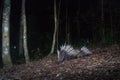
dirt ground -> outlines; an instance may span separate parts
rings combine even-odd
[[[91,48],[91,49],[93,53],[92,55],[87,56],[74,59],[68,60],[63,61],[62,63],[58,63],[57,60],[57,55],[50,56],[38,61],[33,61],[27,64],[18,65],[14,65],[13,67],[8,68],[4,68],[0,70],[0,80],[120,80],[120,47],[117,45],[112,45],[112,46],[101,48]]]

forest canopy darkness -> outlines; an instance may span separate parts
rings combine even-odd
[[[96,44],[103,41],[102,40],[104,37],[105,43],[112,43],[116,42],[119,43],[120,41],[120,4],[119,6],[120,0],[103,0],[103,5],[100,0],[57,0],[57,8],[59,15],[59,30],[58,34],[59,36],[58,41],[59,45],[64,44],[66,41],[67,32],[69,32],[70,36],[70,43],[75,45],[80,46],[82,42],[83,43],[87,41],[88,41],[91,43]],[[30,51],[37,48],[40,48],[40,51],[47,54],[50,51],[52,43],[52,38],[54,30],[54,0],[26,0],[26,15],[27,19],[28,37],[28,47]],[[10,27],[10,35],[11,51],[12,53],[16,53],[18,52],[19,34],[21,11],[21,0],[11,0],[11,14],[10,19],[11,20]],[[0,24],[1,27],[2,22],[2,16],[3,0],[0,0]],[[103,17],[103,21],[101,21],[101,15],[103,14],[102,19]],[[1,31],[0,32],[0,37],[1,37],[2,31]],[[16,48],[14,51],[14,46],[16,46]],[[102,30],[104,30],[104,34],[101,33],[103,33]],[[0,26],[0,30],[1,30],[1,28]]]

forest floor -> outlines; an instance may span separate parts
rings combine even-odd
[[[74,59],[68,60],[63,61],[65,62],[59,63],[57,61],[57,55],[50,56],[38,61],[33,61],[27,64],[18,65],[14,65],[14,66],[9,68],[5,68],[1,70],[0,71],[0,80],[120,80],[120,47],[117,45],[113,45],[111,46],[99,48],[91,48],[93,54],[88,56]]]

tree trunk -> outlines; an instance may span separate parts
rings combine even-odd
[[[10,36],[9,38],[10,33],[9,35],[10,21],[10,9],[11,5],[10,4],[10,0],[4,0],[4,5],[3,12],[2,25],[2,57],[3,63],[5,67],[12,66],[12,63],[10,53],[10,40],[9,42],[10,38],[9,40]]]
[[[111,4],[109,5],[109,9],[110,13],[109,11],[110,15],[110,28],[111,26],[110,31],[111,39],[111,43],[113,43],[113,30],[112,17],[112,9],[111,11],[112,7],[111,9]]]
[[[105,43],[105,31],[104,18],[104,14],[103,5],[103,3],[104,5],[103,0],[101,0],[101,24],[100,28],[101,26],[100,30],[102,31],[100,31],[102,43]]]
[[[68,3],[67,0],[66,1],[66,43],[69,44],[70,44],[70,34],[69,25],[68,12],[68,5],[67,7]]]
[[[23,55],[24,51],[23,46],[23,21],[21,21],[21,23],[19,35],[19,56]]]
[[[25,0],[22,0],[22,9],[21,22],[21,27],[23,27],[23,46],[25,59],[26,63],[30,62],[29,61],[28,49],[27,44],[27,28],[26,21],[25,8]]]
[[[80,37],[80,19],[79,21],[80,13],[80,0],[78,2],[79,4],[77,13],[76,17],[77,15],[77,26],[76,24],[77,28],[78,37]]]
[[[57,11],[56,7],[57,9],[56,0],[54,0],[54,18],[55,26],[54,30],[53,39],[51,50],[49,54],[50,55],[54,53],[56,41],[56,37],[58,28],[58,22]]]

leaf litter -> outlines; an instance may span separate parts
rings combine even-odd
[[[120,80],[120,47],[116,44],[114,45],[109,46],[102,48],[93,48],[91,49],[93,53],[92,55],[87,56],[73,59],[69,60],[66,60],[61,63],[58,63],[57,60],[57,55],[53,55],[45,58],[38,61],[34,61],[30,62],[27,64],[15,65],[12,67],[8,68],[4,68],[0,70],[0,80]]]

